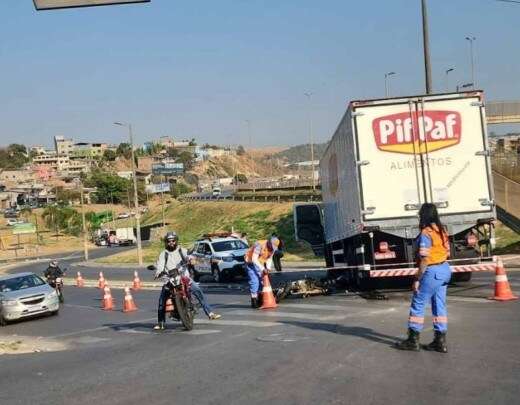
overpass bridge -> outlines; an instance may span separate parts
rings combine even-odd
[[[491,101],[485,103],[487,123],[490,124],[503,124],[520,123],[520,101]]]

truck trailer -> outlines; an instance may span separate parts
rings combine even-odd
[[[494,243],[493,221],[496,217],[483,95],[481,91],[467,92],[357,101],[351,101],[320,162],[322,203],[296,204],[294,208],[296,239],[310,242],[315,251],[323,250],[329,275],[334,278],[344,273],[353,284],[369,286],[382,277],[409,277],[416,273],[414,242],[419,233],[418,224],[418,211],[424,202],[434,203],[449,234],[451,251],[450,263],[456,281],[469,281],[473,271],[494,270],[491,254]]]

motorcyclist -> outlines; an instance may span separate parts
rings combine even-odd
[[[158,305],[158,324],[154,326],[154,330],[164,330],[166,318],[166,302],[169,296],[170,292],[167,285],[168,281],[168,277],[161,273],[177,269],[183,272],[182,275],[190,278],[190,289],[191,293],[199,302],[210,320],[219,319],[221,316],[213,312],[206,300],[204,295],[199,285],[191,279],[191,275],[187,269],[188,258],[186,250],[178,245],[178,235],[174,232],[167,232],[164,238],[165,248],[159,255],[156,265],[155,278],[161,277],[163,281],[163,286],[160,295]]]
[[[46,278],[48,283],[54,287],[56,279],[60,277],[63,277],[64,273],[59,266],[57,260],[52,260],[47,268],[43,273]]]

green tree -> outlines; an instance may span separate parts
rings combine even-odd
[[[240,156],[245,155],[246,153],[245,148],[241,145],[239,145],[236,150],[237,155]]]
[[[6,148],[0,148],[0,168],[7,169],[18,169],[22,167],[29,161],[29,157],[25,146],[20,144],[11,144]]]
[[[117,154],[114,150],[110,149],[106,149],[103,153],[103,160],[108,161],[113,161],[116,159],[117,155]]]
[[[120,143],[116,151],[116,155],[118,156],[122,156],[127,159],[131,159],[131,145],[128,143]]]
[[[235,184],[246,183],[248,182],[247,176],[241,173],[239,173],[234,176],[234,180]]]
[[[195,155],[187,151],[183,151],[185,152],[180,153],[176,160],[177,163],[183,163],[184,165],[184,170],[188,170],[192,169],[195,163]]]
[[[71,207],[61,207],[57,205],[53,205],[45,208],[42,215],[46,225],[50,229],[58,233],[62,231],[71,235],[78,236],[82,230],[82,218],[80,213]]]

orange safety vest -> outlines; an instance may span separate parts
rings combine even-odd
[[[248,264],[253,262],[253,255],[256,248],[260,247],[259,259],[258,259],[261,264],[265,264],[269,259],[272,255],[273,251],[268,249],[267,244],[268,240],[259,240],[253,245],[249,248],[245,256],[245,260]]]
[[[439,233],[437,225],[433,224],[421,230],[421,234],[429,237],[432,242],[432,246],[428,248],[422,247],[424,248],[419,247],[419,252],[420,256],[425,257],[427,262],[427,265],[443,263],[449,258],[450,254],[450,248],[449,241],[447,233],[443,230]]]

